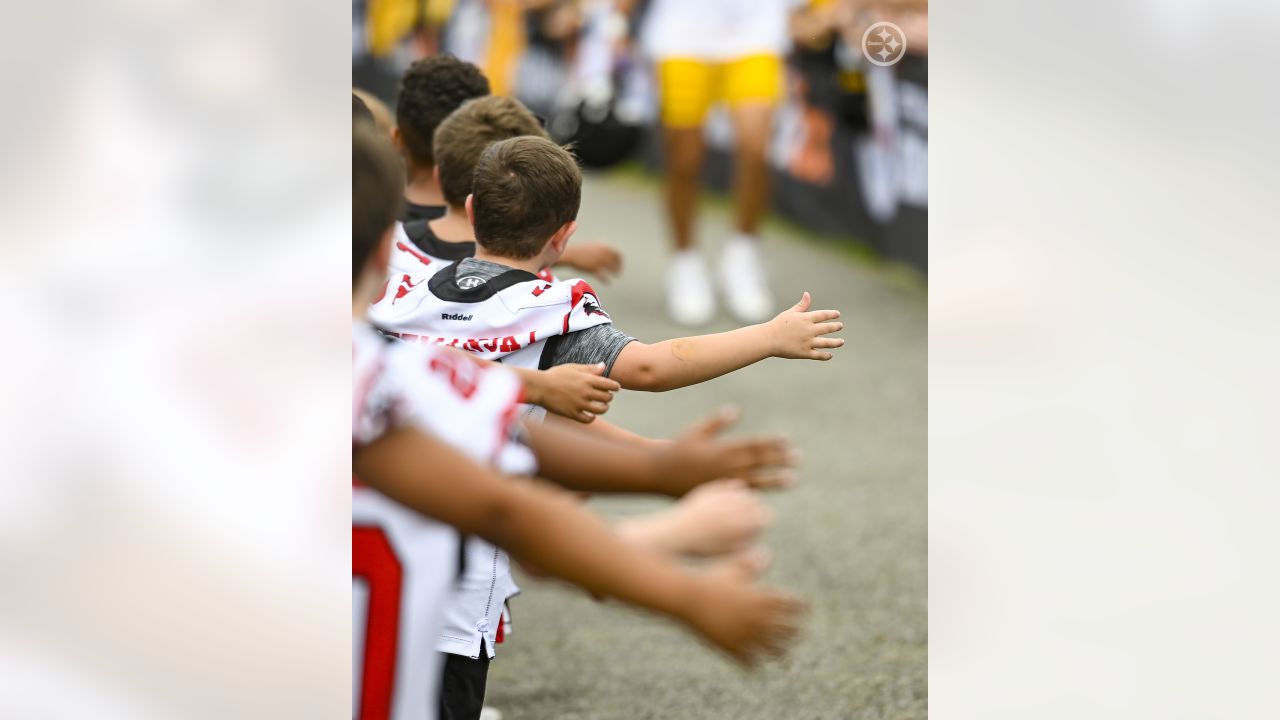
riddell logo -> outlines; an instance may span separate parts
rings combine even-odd
[[[473,317],[472,315],[453,314],[442,314],[441,316],[442,320],[463,321],[471,321]]]

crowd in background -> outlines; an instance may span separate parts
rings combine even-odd
[[[885,255],[927,269],[927,0],[791,0],[789,10],[785,97],[776,114],[767,156],[773,171],[773,209],[818,233],[863,241]],[[644,34],[664,29],[646,27],[656,0],[353,0],[353,84],[394,105],[397,79],[418,58],[447,51],[482,67],[496,94],[513,94],[547,121],[552,136],[562,142],[572,141],[583,165],[605,167],[634,158],[653,169],[663,164],[653,128],[658,120],[657,82]],[[720,190],[728,188],[732,129],[725,112],[712,112],[704,126],[710,153],[704,174],[707,182]],[[899,26],[908,43],[900,61],[886,68],[868,62],[861,43],[868,27],[884,20]]]

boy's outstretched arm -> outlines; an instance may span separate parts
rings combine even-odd
[[[837,310],[809,311],[811,296],[807,291],[796,305],[767,322],[723,333],[674,339],[652,344],[630,342],[622,349],[609,375],[627,389],[661,391],[679,388],[712,379],[771,357],[828,361],[832,356],[830,350],[844,345],[844,339],[823,337],[843,329],[843,323],[835,321],[841,316]]]
[[[651,493],[680,497],[702,484],[722,478],[739,478],[755,489],[783,488],[795,483],[795,474],[790,468],[798,464],[798,456],[784,437],[722,440],[717,437],[736,420],[736,411],[725,409],[693,425],[673,440],[650,446],[618,441],[564,422],[529,423],[526,428],[530,446],[537,458],[540,475],[570,490],[590,492]]]
[[[618,442],[632,445],[643,448],[655,448],[667,444],[669,440],[646,437],[611,423],[602,418],[598,418],[588,426],[589,431],[599,437]],[[562,418],[549,416],[544,421],[555,423],[563,422]]]
[[[740,662],[750,666],[761,654],[780,655],[794,635],[802,603],[781,593],[749,587],[745,578],[721,574],[694,576],[653,552],[639,548],[618,538],[601,520],[566,495],[541,484],[510,480],[478,465],[453,448],[411,427],[394,431],[353,452],[353,470],[363,482],[405,506],[479,536],[507,550],[513,557],[538,567],[541,572],[567,580],[599,596],[611,597],[679,619]]]

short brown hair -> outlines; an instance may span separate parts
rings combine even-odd
[[[413,63],[401,78],[396,105],[396,121],[403,142],[410,158],[417,166],[426,167],[433,166],[432,137],[440,122],[467,100],[490,95],[490,87],[488,81],[477,66],[447,54],[423,59]]]
[[[582,176],[576,160],[568,151],[543,137],[524,136],[491,143],[476,164],[473,180],[473,200],[474,227],[477,243],[496,255],[517,259],[528,259],[540,253],[552,235],[564,224],[576,219],[580,204]]]
[[[484,150],[494,142],[520,136],[548,137],[537,118],[518,100],[501,96],[489,96],[468,101],[450,115],[439,125],[434,136],[433,149],[436,166],[439,171],[442,194],[449,205],[461,207],[472,190],[472,183],[475,167]]]
[[[371,123],[358,122],[353,127],[352,183],[353,197],[352,209],[353,225],[352,259],[354,283],[386,231],[391,228],[400,212],[405,179],[403,164],[386,136],[377,131]]]

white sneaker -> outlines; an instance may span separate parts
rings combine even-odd
[[[503,714],[496,708],[489,706],[483,706],[479,719],[480,720],[502,720]]]
[[[726,304],[732,315],[740,321],[749,324],[764,322],[774,316],[774,301],[769,290],[759,251],[759,240],[742,235],[734,235],[722,248],[719,269],[719,277]]]
[[[667,288],[668,311],[672,320],[679,324],[689,326],[704,325],[710,321],[715,311],[714,295],[706,264],[702,256],[695,250],[686,250],[675,253],[668,269]]]

